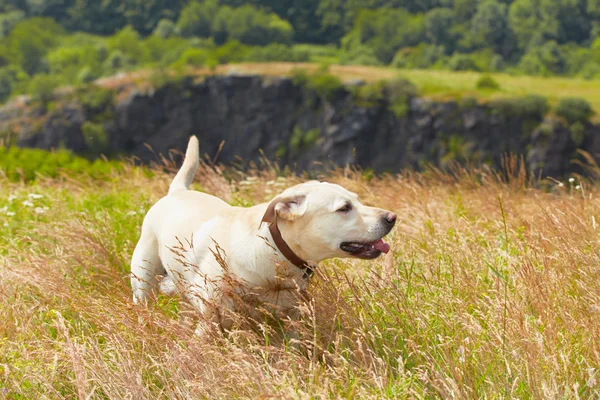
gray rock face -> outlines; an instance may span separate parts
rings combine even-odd
[[[82,131],[82,124],[87,120],[98,121],[99,113],[105,116],[101,123],[107,137],[107,147],[103,151],[113,154],[134,155],[144,162],[157,160],[157,154],[166,154],[172,149],[184,151],[189,135],[198,135],[202,152],[213,158],[223,143],[218,160],[224,163],[258,161],[262,155],[298,170],[317,170],[334,165],[341,166],[351,164],[381,172],[396,172],[406,168],[421,168],[428,164],[444,167],[450,160],[486,162],[498,168],[505,153],[523,154],[533,172],[560,177],[573,170],[572,160],[578,147],[568,127],[557,121],[528,120],[512,115],[504,115],[487,105],[462,105],[456,102],[436,102],[421,98],[410,98],[403,116],[396,115],[384,100],[365,107],[355,100],[350,88],[338,92],[327,100],[285,78],[231,75],[206,78],[198,82],[190,78],[177,83],[170,83],[147,93],[134,90],[106,109],[91,111],[74,101],[51,112],[40,112],[30,107],[27,118],[38,112],[41,125],[22,124],[16,144],[47,149],[63,146],[78,152],[94,153]],[[579,147],[592,152],[600,148],[600,140],[595,139],[596,126],[588,125],[580,134]],[[5,130],[17,119],[28,120],[21,114],[17,118],[13,106],[5,106],[0,112],[0,128]]]

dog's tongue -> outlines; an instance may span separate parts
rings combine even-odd
[[[382,239],[379,239],[379,240],[373,243],[372,245],[375,249],[387,254],[389,252],[390,248],[389,244],[385,243]]]

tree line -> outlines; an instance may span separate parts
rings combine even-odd
[[[389,65],[400,68],[442,68],[455,70],[498,71],[536,75],[557,75],[580,76],[591,79],[600,77],[600,0],[0,0],[0,98],[6,98],[7,94],[25,91],[32,83],[32,77],[40,76],[36,85],[49,86],[51,82],[93,79],[120,70],[143,65],[205,65],[242,60],[265,61],[310,61],[370,65]]]

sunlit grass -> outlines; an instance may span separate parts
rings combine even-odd
[[[146,309],[132,306],[128,277],[129,261],[145,211],[166,192],[173,174],[126,165],[102,175],[64,174],[22,182],[14,177],[0,179],[0,394],[12,399],[71,398],[327,398],[591,398],[600,396],[597,367],[600,363],[600,275],[598,249],[600,245],[600,187],[591,182],[554,182],[539,190],[520,174],[506,182],[487,170],[459,171],[453,176],[434,172],[373,178],[351,170],[340,170],[323,177],[357,192],[365,203],[396,211],[401,219],[389,239],[393,252],[372,262],[333,260],[322,264],[308,289],[315,301],[306,305],[298,330],[304,351],[278,344],[274,329],[264,324],[263,331],[234,330],[229,336],[203,341],[193,335],[195,312],[183,301],[164,297]],[[194,185],[235,204],[257,204],[303,179],[292,176],[283,177],[271,168],[223,173],[203,165]]]
[[[562,97],[581,97],[589,101],[596,112],[600,114],[600,80],[586,80],[577,78],[518,76],[503,74],[492,74],[493,78],[500,84],[500,90],[496,91],[482,90],[476,88],[476,83],[482,74],[475,72],[456,72],[440,70],[420,70],[398,69],[385,67],[349,66],[330,65],[330,72],[346,80],[357,79],[362,79],[369,82],[385,79],[391,79],[400,75],[406,77],[416,84],[422,94],[431,98],[443,100],[454,99],[469,96],[474,96],[482,100],[488,100],[492,98],[536,94],[547,97],[553,106]],[[232,65],[220,66],[216,72],[225,72],[233,70],[238,70],[267,75],[286,75],[296,68],[316,69],[319,65],[313,64],[275,63],[243,63]]]

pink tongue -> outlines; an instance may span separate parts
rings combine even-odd
[[[381,239],[372,244],[372,245],[375,249],[387,254],[389,252],[390,248],[389,244],[386,243]]]

